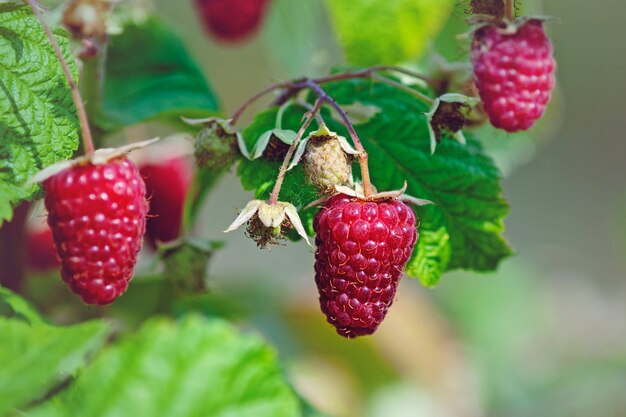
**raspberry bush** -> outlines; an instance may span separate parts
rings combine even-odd
[[[279,368],[274,351],[256,336],[247,335],[227,320],[255,322],[215,287],[208,269],[211,260],[220,256],[221,235],[207,235],[202,223],[214,220],[207,202],[222,177],[236,173],[243,189],[252,193],[225,231],[240,231],[262,248],[296,244],[314,257],[314,267],[304,272],[319,289],[303,296],[320,304],[319,321],[327,320],[340,336],[350,339],[374,334],[402,294],[397,285],[405,274],[432,288],[451,270],[493,271],[512,251],[504,236],[504,220],[508,212],[498,168],[479,138],[487,118],[494,127],[509,132],[529,129],[543,114],[554,85],[555,60],[543,19],[514,17],[514,2],[471,2],[467,66],[432,60],[436,65],[415,64],[427,45],[439,32],[454,6],[443,0],[407,0],[361,4],[332,0],[307,3],[310,10],[326,8],[345,61],[330,70],[298,74],[255,91],[235,109],[224,109],[182,39],[153,9],[138,1],[71,0],[54,10],[62,19],[51,19],[52,11],[32,0],[0,4],[0,102],[5,110],[0,118],[0,221],[6,223],[0,239],[12,239],[14,229],[28,244],[31,269],[53,271],[39,281],[26,276],[26,257],[12,258],[2,272],[0,334],[11,343],[0,342],[0,361],[13,364],[0,371],[0,415],[164,415],[186,415],[322,416],[293,390]],[[208,34],[205,44],[217,39],[221,48],[236,48],[258,36],[287,43],[294,41],[287,25],[276,25],[276,19],[294,6],[279,0],[188,0]],[[26,239],[28,210],[36,214],[42,198],[47,211],[41,231]],[[371,18],[368,30],[355,30],[355,24]],[[62,279],[82,302],[57,285]],[[291,29],[309,39],[303,25]],[[50,230],[57,259],[51,257]],[[106,399],[94,394],[106,387]],[[502,141],[525,140],[507,135]]]

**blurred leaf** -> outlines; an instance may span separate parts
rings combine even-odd
[[[24,299],[6,288],[0,287],[0,304],[7,304],[13,314],[9,315],[9,317],[13,317],[15,315],[21,316],[31,324],[43,324],[44,320],[34,306]]]
[[[0,317],[0,400],[0,415],[4,416],[9,411],[19,409],[31,402],[40,399],[48,392],[69,377],[84,364],[87,356],[97,350],[102,344],[108,332],[107,322],[93,321],[67,327],[55,327],[44,323],[34,316],[35,312],[26,302],[16,295],[3,289],[0,298],[15,307],[16,311],[36,319],[29,323],[20,319]]]
[[[435,154],[431,155],[425,113],[429,109],[411,95],[389,86],[362,80],[353,80],[329,84],[326,91],[342,105],[349,105],[356,102],[377,107],[382,110],[366,123],[356,126],[359,136],[369,154],[370,172],[373,182],[379,190],[400,189],[406,179],[408,183],[408,194],[433,201],[437,205],[420,207],[416,210],[421,220],[420,233],[423,237],[418,244],[406,273],[419,276],[425,286],[434,286],[439,280],[442,272],[457,268],[487,271],[495,269],[501,259],[511,254],[511,250],[502,236],[504,229],[503,220],[509,209],[502,196],[500,173],[475,139],[468,135],[468,145],[444,137]],[[272,188],[279,164],[264,160],[242,161],[238,171],[245,189],[256,189],[257,197],[266,196]],[[306,183],[302,168],[297,167],[287,174],[284,187],[281,191],[281,200],[291,202],[299,208],[315,200],[317,196],[312,186]],[[259,133],[272,128],[277,110],[273,108],[260,114],[244,132],[244,137],[253,144]],[[283,125],[297,131],[304,110],[290,107],[285,113]],[[324,116],[330,128],[347,137],[346,129],[330,117]],[[315,210],[307,210],[302,216],[305,224],[309,223]]]
[[[280,74],[286,73],[287,78],[302,76],[304,74],[311,76],[316,75],[316,70],[338,60],[339,51],[328,48],[333,42],[332,31],[327,20],[323,2],[307,0],[273,0],[269,9],[266,23],[263,28],[263,35],[267,51],[271,55]],[[315,36],[311,36],[314,32]]]
[[[0,110],[0,219],[0,224],[12,218],[12,206],[24,199],[31,199],[40,188],[38,185],[26,185],[26,181],[38,171],[58,161],[68,159],[77,148],[79,126],[69,87],[55,53],[38,20],[26,5],[0,4]],[[68,44],[67,33],[61,29],[55,29],[54,33],[74,77],[78,76],[76,66]]]
[[[365,1],[339,0],[325,0],[336,30],[337,36],[349,63],[360,65],[394,64],[408,61],[418,57],[442,27],[451,12],[454,3],[449,0],[371,0]]]
[[[142,21],[129,20],[122,33],[111,37],[108,51],[103,115],[96,121],[103,129],[112,130],[151,119],[167,119],[178,122],[181,115],[192,117],[206,116],[217,110],[218,106],[215,98],[200,69],[191,57],[180,39],[165,23],[155,16],[151,16]]]
[[[178,416],[232,416],[269,417],[300,416],[302,411],[297,397],[285,381],[277,364],[275,353],[255,337],[239,334],[225,322],[192,316],[175,323],[165,319],[155,319],[145,324],[139,332],[128,336],[99,355],[92,364],[69,388],[28,415],[37,416]]]

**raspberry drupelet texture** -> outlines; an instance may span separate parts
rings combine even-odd
[[[192,167],[187,158],[177,157],[160,162],[147,164],[140,166],[140,172],[146,184],[147,196],[150,202],[150,208],[146,226],[146,237],[148,242],[153,248],[157,248],[157,242],[169,242],[179,237],[181,230],[185,200],[193,177]]]
[[[124,157],[101,164],[77,165],[64,170],[44,181],[45,204],[48,211],[48,222],[53,233],[55,245],[62,263],[61,277],[87,304],[106,305],[125,292],[132,277],[137,255],[141,247],[148,207],[144,183],[135,164]]]
[[[196,5],[199,11],[207,29],[211,34],[223,41],[231,42],[235,42],[243,40],[257,31],[263,19],[269,0],[196,0]]]
[[[360,200],[341,193],[330,198],[315,216],[314,225],[316,236],[315,277],[319,292],[321,310],[340,335],[349,338],[372,334],[381,323],[394,299],[397,286],[418,238],[415,215],[407,205],[395,198],[376,202]]]
[[[506,33],[504,29],[496,26],[485,26],[475,32],[472,47],[472,64],[477,87],[486,112],[493,126],[511,132],[529,129],[543,114],[550,97],[555,82],[554,73],[556,65],[553,55],[551,43],[544,31],[542,20],[532,19],[522,24],[514,33]]]

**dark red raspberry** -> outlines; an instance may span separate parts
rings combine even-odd
[[[480,28],[475,32],[472,47],[472,60],[476,84],[486,112],[493,126],[511,132],[529,129],[543,114],[555,82],[554,73],[556,65],[550,40],[545,34],[542,21],[537,19],[532,19],[525,22],[513,33],[507,33],[505,29],[493,25]]]
[[[56,247],[62,263],[61,275],[64,281],[88,304],[107,305],[125,291],[132,276],[137,254],[141,247],[148,207],[144,183],[135,164],[125,158],[118,158],[99,165],[88,164],[72,166],[44,181],[45,203],[48,213],[48,222],[52,230]]]
[[[194,0],[204,22],[208,32],[223,41],[241,41],[257,31],[265,14],[269,0]]]
[[[338,334],[350,338],[373,333],[381,323],[394,299],[397,286],[405,266],[411,255],[418,237],[415,214],[407,205],[395,198],[376,202],[365,201],[342,194],[338,194],[329,199],[315,216],[314,225],[317,246],[315,268],[321,308],[329,323],[335,326]]]
[[[59,262],[55,249],[51,229],[47,227],[37,230],[29,230],[27,234],[27,262],[29,267],[36,271],[47,271],[58,266]]]
[[[185,201],[192,179],[192,170],[190,162],[187,158],[181,157],[171,159],[158,163],[153,163],[142,165],[140,171],[146,185],[147,196],[150,203],[150,208],[146,226],[146,238],[154,249],[157,242],[169,242],[179,237],[181,228]]]

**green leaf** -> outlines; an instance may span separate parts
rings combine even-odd
[[[450,237],[445,219],[441,210],[433,206],[423,207],[421,222],[419,226],[419,237],[416,248],[411,259],[407,265],[406,271],[407,275],[420,278],[421,282],[426,286],[432,286],[436,285],[442,275],[446,270],[450,260],[451,252],[451,248]]]
[[[494,270],[501,259],[512,254],[511,250],[503,236],[504,226],[503,220],[508,212],[508,205],[503,198],[500,182],[501,176],[492,159],[484,153],[478,141],[469,134],[467,146],[445,137],[434,155],[430,155],[430,145],[425,113],[429,109],[410,94],[386,85],[359,80],[330,85],[327,91],[341,104],[350,104],[356,101],[381,107],[382,112],[367,124],[359,126],[358,132],[365,148],[369,153],[372,180],[379,190],[398,189],[406,179],[408,183],[407,194],[433,201],[437,205],[421,207],[416,210],[423,223],[419,233],[427,233],[427,242],[417,245],[418,249],[428,246],[432,265],[441,263],[439,273],[431,266],[428,270],[414,265],[421,262],[424,255],[414,256],[408,268],[410,272],[422,270],[420,277],[425,285],[432,286],[438,281],[440,272],[459,268],[480,271]],[[434,245],[439,248],[433,251],[432,237],[428,233],[434,233],[444,239],[449,235],[451,252],[448,259],[446,244]]]
[[[342,0],[325,0],[339,41],[349,63],[366,66],[370,65],[399,63],[417,58],[442,27],[451,12],[454,2],[447,0],[372,0],[364,1]]]
[[[26,181],[40,170],[56,162],[70,158],[77,148],[79,125],[68,84],[52,47],[36,17],[32,15],[29,7],[11,4],[0,4],[0,110],[0,188],[0,224],[12,217],[12,207],[22,200],[33,198],[39,189],[39,185],[26,185]],[[76,66],[70,51],[66,32],[58,28],[54,33],[73,75],[77,76]]]
[[[134,416],[151,417],[155,416],[274,417],[300,416],[302,412],[298,399],[286,382],[277,364],[276,354],[256,337],[240,334],[225,322],[191,316],[176,322],[160,318],[146,323],[138,333],[127,336],[118,343],[101,353],[72,386],[29,415],[40,417],[49,416]]]
[[[20,316],[27,320],[31,324],[44,324],[44,320],[34,306],[24,299],[11,291],[3,287],[0,287],[0,305],[5,304],[9,307],[13,314],[11,316],[15,315]]]
[[[425,114],[429,109],[409,94],[389,86],[364,80],[351,80],[327,85],[327,92],[343,106],[357,103],[374,106],[382,110],[365,123],[357,126],[357,131],[368,154],[371,178],[379,191],[400,189],[406,179],[408,183],[408,194],[433,201],[435,206],[424,206],[416,209],[421,222],[420,237],[413,256],[407,267],[407,274],[419,277],[425,286],[435,286],[444,271],[460,268],[481,271],[494,270],[501,259],[511,254],[511,250],[502,235],[504,228],[503,220],[508,212],[508,206],[502,196],[499,171],[474,138],[469,134],[467,146],[445,137],[435,154],[431,156],[428,129]],[[257,194],[265,195],[272,186],[279,164],[257,160],[241,162],[238,173],[245,188],[256,190]],[[287,174],[280,199],[301,207],[316,199],[315,191],[305,192],[308,188],[301,168],[297,167]],[[252,143],[258,133],[271,128],[276,112],[275,108],[262,112],[244,132],[244,137]],[[288,109],[284,122],[285,128],[298,130],[303,109]],[[345,128],[325,113],[324,117],[330,129],[347,136]],[[310,225],[314,209],[301,214],[304,223]]]
[[[179,37],[161,20],[153,15],[142,20],[128,20],[121,34],[111,37],[107,59],[103,114],[97,121],[100,127],[106,130],[113,130],[148,120],[161,119],[178,122],[181,115],[192,117],[204,117],[216,111],[218,106],[212,91],[198,66],[190,56]]]
[[[29,322],[15,318],[0,317],[0,390],[0,415],[4,416],[7,412],[19,410],[31,402],[39,400],[47,393],[68,378],[85,363],[85,359],[102,345],[108,332],[107,323],[100,321],[93,321],[67,327],[55,327],[36,320]],[[28,316],[32,316],[32,307],[18,296],[3,289],[0,298],[15,307],[17,312],[23,314],[27,311]]]

